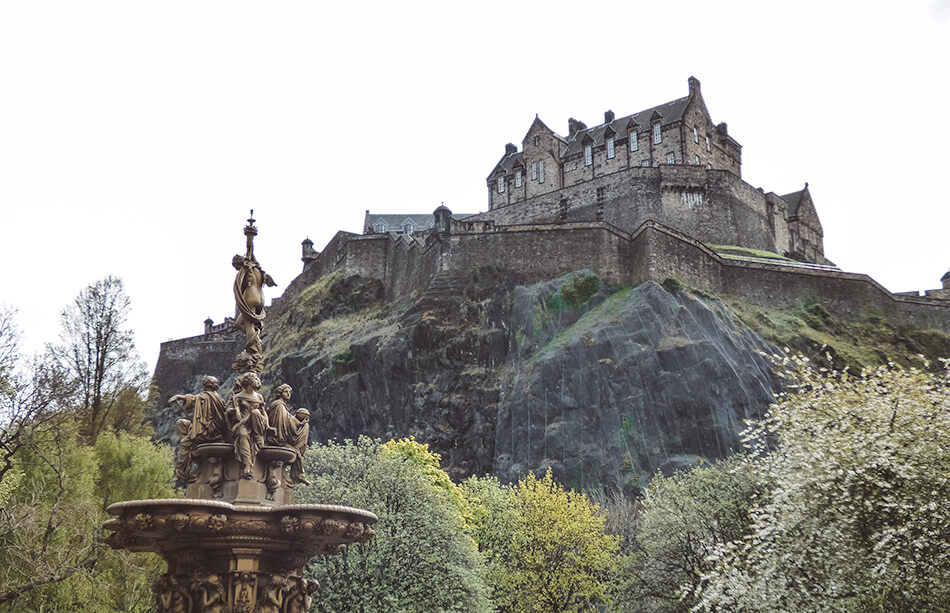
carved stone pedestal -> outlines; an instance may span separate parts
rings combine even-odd
[[[370,512],[342,506],[293,504],[294,492],[285,479],[285,464],[294,458],[294,450],[281,447],[263,447],[257,455],[252,478],[244,479],[230,444],[207,444],[197,448],[198,476],[187,488],[187,498],[129,501],[112,504],[107,510],[117,517],[104,523],[112,533],[107,540],[112,547],[160,554],[168,564],[167,572],[154,586],[159,613],[301,613],[309,610],[311,595],[318,586],[303,576],[303,568],[312,556],[339,553],[346,544],[371,540],[376,516]]]

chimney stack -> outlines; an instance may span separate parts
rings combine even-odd
[[[586,124],[580,121],[573,118],[569,118],[568,122],[569,132],[569,139],[572,138],[579,132],[587,129]]]
[[[509,143],[505,145],[505,152],[506,156],[511,155],[517,152],[517,146],[511,143]]]
[[[607,110],[604,114],[604,123],[607,124],[613,121],[614,121],[615,115],[613,111],[611,110]]]
[[[691,75],[688,79],[689,96],[700,95],[700,81]]]

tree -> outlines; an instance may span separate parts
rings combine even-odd
[[[130,309],[130,301],[119,278],[108,276],[84,288],[71,305],[62,312],[60,342],[49,347],[49,352],[59,366],[68,372],[77,389],[75,402],[81,418],[81,433],[90,442],[94,441],[98,433],[117,422],[124,423],[130,421],[127,412],[142,410],[142,403],[133,401],[136,395],[141,397],[147,381],[147,375],[134,347],[132,331],[124,328]]]
[[[645,491],[636,520],[635,533],[630,554],[624,558],[617,601],[621,609],[661,613],[688,613],[697,603],[695,592],[702,574],[713,570],[708,558],[716,547],[743,539],[751,530],[751,511],[756,501],[768,491],[762,482],[756,464],[741,457],[734,457],[707,467],[698,467],[666,477],[656,474]]]
[[[149,439],[126,434],[102,433],[94,446],[82,444],[72,403],[76,393],[70,379],[55,363],[37,359],[25,366],[18,350],[18,336],[12,309],[0,309],[0,504],[0,611],[90,612],[109,611],[143,612],[151,608],[150,583],[160,572],[156,561],[105,548],[100,525],[106,519],[105,506],[119,497],[130,499],[173,496],[170,449],[157,447]]]
[[[323,587],[315,596],[313,611],[340,612],[411,611],[420,613],[450,611],[469,612],[490,610],[483,574],[483,567],[474,543],[463,531],[460,512],[447,490],[433,483],[433,474],[428,470],[434,455],[417,443],[397,442],[382,449],[379,442],[363,437],[356,441],[310,446],[304,460],[313,484],[298,489],[297,501],[342,504],[367,509],[377,514],[376,535],[369,543],[350,545],[342,554],[315,559],[309,567]]]
[[[704,574],[699,594],[702,611],[933,611],[950,609],[950,384],[946,372],[936,375],[922,370],[885,367],[857,376],[847,373],[815,371],[802,358],[792,365],[791,391],[772,407],[767,418],[748,434],[758,467],[775,487],[753,507],[750,536],[717,547],[712,554],[713,569]]]
[[[618,539],[604,533],[606,519],[599,507],[582,494],[564,490],[549,472],[540,480],[532,473],[512,487],[502,486],[493,477],[470,479],[463,484],[465,492],[484,509],[477,515],[475,537],[488,566],[487,575],[493,594],[493,601],[499,611],[548,613],[588,611],[606,603],[609,577],[617,561]]]

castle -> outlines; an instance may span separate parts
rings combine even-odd
[[[590,128],[574,118],[568,120],[568,137],[561,137],[536,117],[522,141],[522,152],[513,144],[506,145],[505,153],[488,176],[489,210],[487,217],[502,223],[547,220],[599,220],[632,232],[646,220],[659,222],[684,232],[708,244],[732,245],[768,251],[803,261],[827,264],[823,252],[823,231],[808,188],[781,196],[755,189],[741,180],[741,145],[729,135],[725,122],[714,125],[702,96],[700,81],[690,76],[687,96],[618,119],[612,111],[604,112],[604,123]]]
[[[390,297],[437,291],[460,284],[482,265],[514,271],[527,281],[547,280],[582,268],[593,269],[607,284],[624,285],[674,278],[699,289],[769,306],[794,306],[808,295],[839,316],[854,318],[873,311],[897,323],[950,330],[950,275],[943,277],[943,289],[893,294],[866,275],[841,271],[824,257],[822,226],[806,182],[800,191],[781,195],[748,185],[741,177],[741,146],[728,132],[726,123],[714,124],[704,103],[699,80],[689,77],[687,96],[620,118],[607,110],[603,123],[589,128],[577,119],[569,119],[567,137],[557,134],[536,116],[522,140],[521,152],[510,142],[487,178],[488,211],[472,215],[458,215],[441,205],[432,214],[375,215],[366,210],[363,234],[339,231],[319,253],[308,238],[302,243],[304,269],[283,294],[291,297],[325,275],[337,272],[382,280]],[[272,307],[279,310],[281,298]]]

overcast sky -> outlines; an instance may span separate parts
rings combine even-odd
[[[403,2],[79,1],[0,1],[0,255],[9,269],[0,302],[17,307],[29,351],[57,338],[60,311],[87,285],[109,274],[122,277],[133,303],[131,321],[139,351],[152,368],[162,341],[201,333],[203,320],[233,314],[231,256],[243,250],[242,226],[252,207],[260,230],[255,254],[279,284],[267,296],[278,296],[300,270],[300,242],[309,235],[319,250],[338,230],[361,231],[364,212],[430,212],[443,202],[455,212],[479,212],[487,207],[486,177],[511,141],[519,145],[536,112],[552,129],[566,135],[569,116],[597,125],[608,108],[622,116],[686,95],[689,75],[699,77],[710,114],[743,146],[743,178],[754,186],[782,194],[809,185],[824,226],[826,255],[844,270],[867,273],[893,291],[935,288],[949,265],[950,197],[942,179],[950,173],[950,122],[945,118],[950,92],[950,7],[947,0],[748,2]]]

